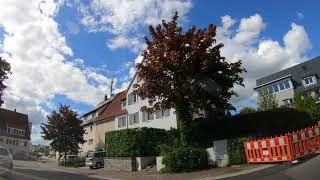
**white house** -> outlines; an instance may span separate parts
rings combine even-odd
[[[142,100],[133,91],[133,85],[137,83],[142,84],[143,80],[139,77],[140,76],[136,73],[128,87],[126,91],[126,100],[121,102],[121,106],[126,109],[126,114],[122,116],[116,118],[115,129],[133,128],[142,127],[148,127],[165,129],[169,130],[171,128],[177,128],[177,118],[173,108],[169,110],[165,109],[160,111],[156,113],[152,113],[152,114],[140,111],[142,106],[148,106],[148,99]]]

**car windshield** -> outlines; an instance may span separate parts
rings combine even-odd
[[[8,154],[9,154],[7,149],[1,148],[0,149],[0,155],[4,156],[8,156]]]
[[[90,157],[94,157],[94,152],[88,152],[87,157],[92,158]]]

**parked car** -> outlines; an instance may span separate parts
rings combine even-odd
[[[85,163],[85,165],[90,167],[91,168],[96,168],[98,169],[104,166],[104,158],[106,155],[105,151],[91,151],[93,152],[88,152],[87,157]]]
[[[11,172],[13,168],[13,161],[12,156],[9,150],[6,148],[0,146],[0,176],[10,176]]]
[[[67,155],[66,160],[66,162],[74,162],[79,160],[79,157],[76,155]],[[64,162],[65,161],[64,154],[62,157],[61,155],[60,162]]]

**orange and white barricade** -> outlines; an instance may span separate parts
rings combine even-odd
[[[278,162],[287,161],[292,159],[291,151],[288,138],[287,136],[280,136],[282,137],[269,138],[258,140],[253,141],[245,142],[245,148],[247,160],[250,163],[259,163],[274,162]]]
[[[315,126],[308,128],[288,135],[292,153],[294,159],[307,155],[316,151],[319,150],[320,146],[320,126]]]
[[[244,146],[248,163],[261,163],[291,161],[309,154],[314,152],[320,149],[320,125],[316,125],[299,131],[288,134],[284,136],[254,140],[244,142]]]

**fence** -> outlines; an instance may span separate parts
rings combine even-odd
[[[287,134],[284,136],[256,140],[244,142],[244,146],[248,163],[261,163],[274,162],[291,161],[314,152],[320,149],[320,125],[316,125],[311,127]]]

